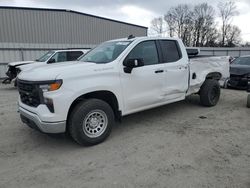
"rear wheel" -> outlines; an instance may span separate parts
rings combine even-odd
[[[218,81],[216,80],[211,79],[207,79],[203,84],[201,87],[200,92],[200,101],[203,106],[211,107],[216,105],[218,103],[220,96],[220,86]]]
[[[70,116],[69,123],[69,131],[71,136],[78,144],[85,145],[94,145],[104,141],[110,134],[114,123],[114,114],[112,109],[109,104],[101,100],[97,99],[90,99],[83,101],[76,105]]]

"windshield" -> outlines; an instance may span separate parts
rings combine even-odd
[[[108,63],[114,61],[127,47],[132,41],[112,41],[110,42],[105,42],[101,44],[86,54],[81,58],[80,57],[79,61],[87,62],[102,63]]]
[[[48,52],[38,59],[35,60],[38,62],[46,62],[52,54],[54,54],[55,51],[50,51]]]
[[[249,65],[250,67],[250,57],[238,57],[240,58],[236,58],[232,63],[232,64],[245,65]]]

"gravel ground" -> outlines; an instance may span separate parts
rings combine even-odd
[[[222,90],[221,100],[217,106],[212,108],[201,107],[197,96],[190,97],[185,101],[124,117],[123,122],[117,124],[108,140],[103,143],[93,147],[80,147],[67,137],[63,136],[52,137],[40,133],[29,128],[20,121],[17,111],[17,91],[10,86],[0,86],[0,188],[33,187],[103,187],[112,188],[133,187],[151,187],[208,188],[250,188],[250,109],[245,108],[247,92],[234,90]]]

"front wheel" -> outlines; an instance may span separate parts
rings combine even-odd
[[[220,86],[218,81],[216,80],[211,79],[207,79],[203,84],[201,87],[200,92],[200,101],[203,106],[211,107],[216,105],[218,103],[220,96]]]
[[[78,144],[83,145],[94,145],[102,142],[110,135],[114,121],[114,113],[112,109],[109,104],[104,101],[97,99],[89,99],[84,101],[83,101],[76,105],[72,112],[70,116],[69,123],[69,131],[71,136]]]

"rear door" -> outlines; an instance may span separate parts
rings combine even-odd
[[[188,61],[184,58],[183,57],[180,47],[177,41],[175,40],[161,40],[159,41],[160,45],[162,54],[162,60],[165,66],[165,81],[164,90],[165,100],[171,100],[185,97],[185,95],[188,89],[189,72]]]

